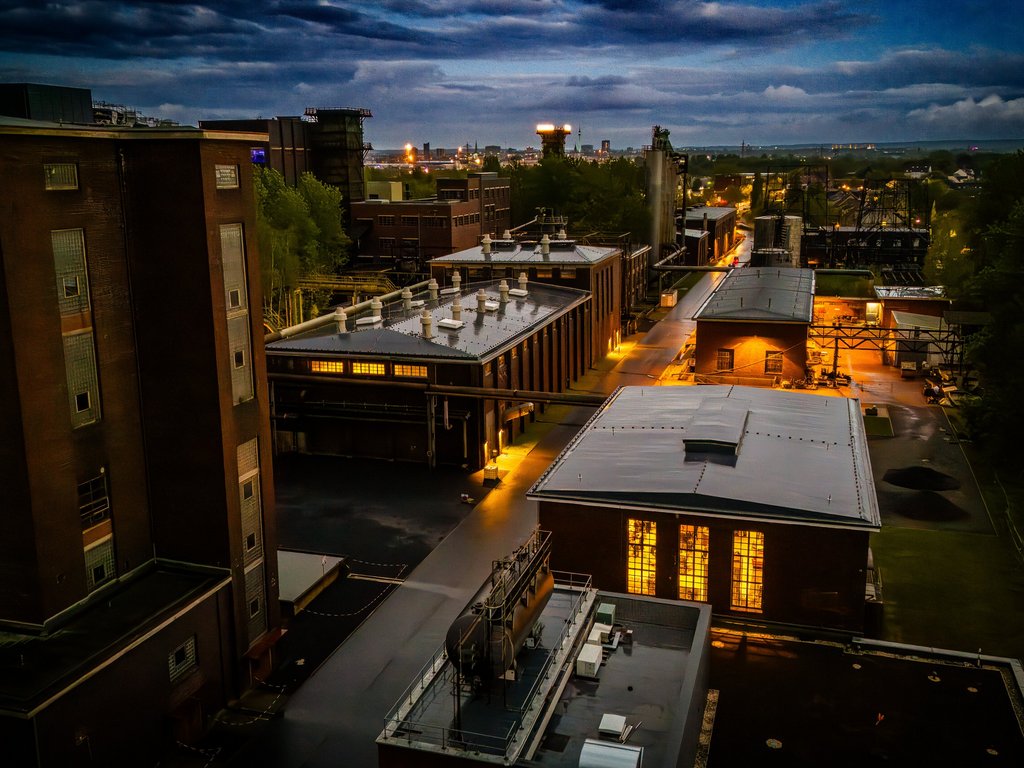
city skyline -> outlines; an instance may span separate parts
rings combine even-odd
[[[537,146],[536,122],[571,123],[571,144],[598,144],[607,139],[617,149],[649,143],[653,123],[668,128],[676,146],[1017,139],[1024,137],[1024,44],[996,5],[958,0],[937,7],[925,0],[792,2],[785,0],[735,2],[527,0],[517,5],[487,0],[308,2],[58,2],[31,7],[0,0],[0,82],[36,82],[90,88],[95,99],[127,104],[148,115],[194,125],[199,120],[301,114],[306,106],[356,106],[370,109],[375,117],[365,123],[366,139],[381,148],[406,144]]]

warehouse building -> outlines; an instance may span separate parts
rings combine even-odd
[[[451,287],[440,289],[436,283],[369,301],[348,312],[342,309],[326,319],[270,339],[267,348],[277,450],[444,464],[480,469],[520,434],[535,408],[543,408],[530,394],[559,393],[584,374],[591,358],[590,328],[591,296],[583,291],[531,282],[522,274],[518,280],[489,280],[465,285],[454,272]]]
[[[863,632],[870,533],[879,531],[880,520],[859,402],[786,391],[734,386],[624,387],[615,392],[527,493],[539,503],[540,526],[553,534],[553,568],[592,574],[597,589],[711,603],[715,615]]]

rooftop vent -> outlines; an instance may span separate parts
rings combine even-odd
[[[466,324],[462,321],[454,318],[445,318],[438,321],[438,328],[449,330],[459,330]]]
[[[378,314],[379,315],[373,315],[361,317],[356,320],[356,325],[361,327],[372,326],[382,323],[382,316]]]
[[[684,428],[683,442],[687,453],[738,455],[750,410],[744,404],[726,400],[719,404],[708,401]]]
[[[482,253],[486,254],[490,254],[491,252],[492,241],[490,235],[485,233],[481,241],[481,247]]]

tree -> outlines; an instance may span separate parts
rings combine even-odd
[[[264,290],[264,309],[284,320],[290,319],[290,299],[302,278],[319,275],[333,275],[345,262],[349,240],[341,224],[341,194],[338,189],[322,183],[309,174],[302,174],[298,188],[289,187],[280,173],[272,169],[257,169],[254,175],[256,206],[256,233],[261,255],[261,268]],[[306,297],[307,311],[315,315],[315,307],[327,297],[314,295]]]

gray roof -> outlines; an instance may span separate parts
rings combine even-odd
[[[540,244],[534,243],[521,243],[517,241],[498,239],[493,242],[490,254],[485,254],[481,245],[430,260],[432,264],[476,264],[487,263],[514,266],[518,264],[529,265],[591,265],[596,264],[620,252],[619,248],[579,245],[573,240],[552,240],[548,254],[542,253]]]
[[[693,317],[698,320],[763,321],[810,323],[813,315],[814,273],[811,269],[791,268],[745,267],[730,271],[717,289]]]
[[[702,219],[706,214],[709,220],[715,220],[736,214],[738,210],[734,207],[712,206],[702,206],[686,209],[686,221]]]
[[[439,327],[439,321],[452,318],[453,293],[441,295],[438,300],[429,300],[425,291],[413,296],[414,308],[405,311],[401,300],[384,305],[382,319],[376,326],[361,328],[355,321],[360,317],[369,317],[369,311],[347,318],[348,331],[339,333],[333,322],[266,345],[267,353],[285,353],[416,359],[437,359],[472,361],[484,360],[502,351],[525,335],[545,325],[587,299],[590,294],[582,290],[531,282],[526,297],[511,296],[509,301],[501,303],[498,289],[500,279],[462,286],[461,297],[463,326],[456,331]],[[429,312],[433,327],[434,338],[424,338],[421,318],[424,308]],[[480,313],[476,296],[479,289],[484,289],[488,301],[498,306]],[[511,289],[518,289],[517,281],[507,281]]]
[[[880,520],[859,401],[786,391],[734,386],[662,387],[624,387],[615,392],[527,493],[533,499],[731,517],[877,530]]]
[[[881,299],[894,299],[898,298],[909,299],[947,299],[945,286],[875,286],[874,290],[877,297]]]

